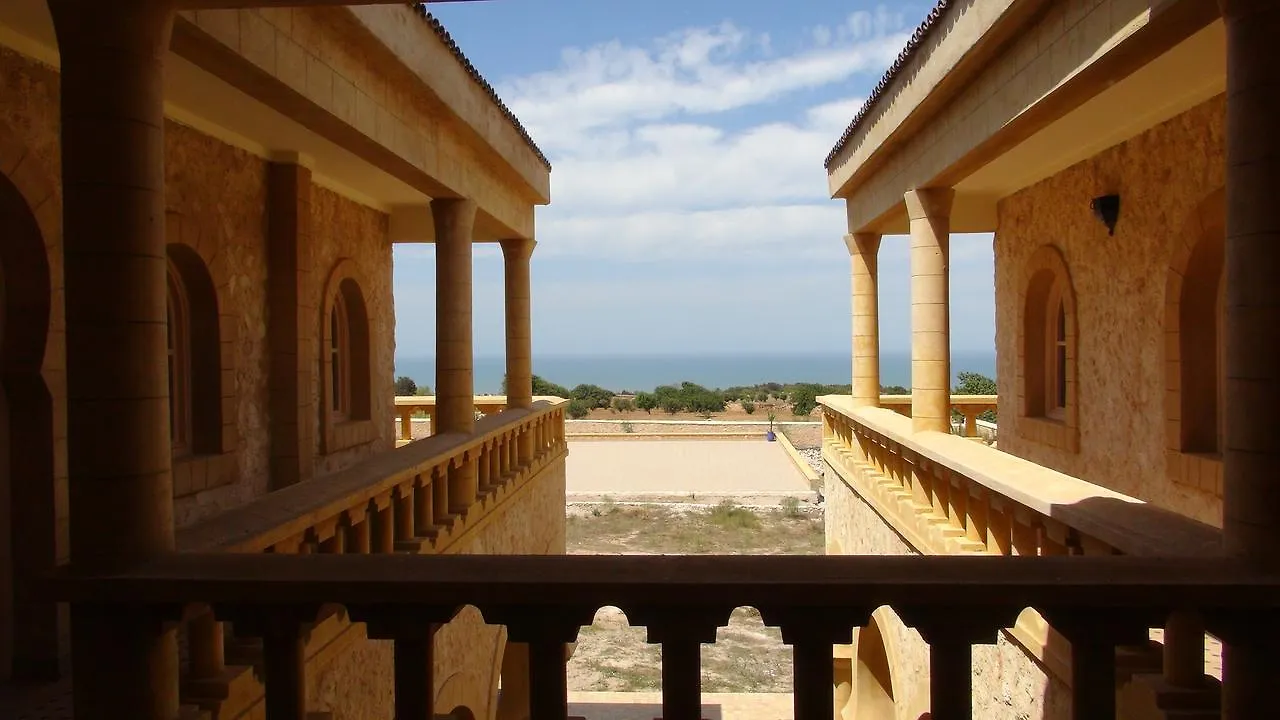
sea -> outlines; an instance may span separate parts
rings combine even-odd
[[[846,353],[825,354],[705,354],[559,356],[534,356],[533,372],[548,381],[570,388],[579,384],[594,384],[616,392],[653,390],[657,386],[688,381],[710,388],[724,388],[774,382],[780,383],[807,382],[826,384],[849,384],[851,374],[851,357]],[[501,356],[476,356],[474,390],[480,394],[499,394],[505,370],[505,359]],[[909,354],[887,354],[881,357],[881,385],[910,386],[911,363]],[[410,376],[420,385],[435,386],[435,363],[433,358],[398,358],[395,362],[395,376]],[[953,376],[962,371],[973,371],[995,378],[996,353],[956,353],[952,355]]]

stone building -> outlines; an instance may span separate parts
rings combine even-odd
[[[853,287],[853,395],[823,398],[829,554],[1204,557],[1231,556],[1248,567],[1273,570],[1280,530],[1273,467],[1280,444],[1271,416],[1280,392],[1280,367],[1275,360],[1280,261],[1280,67],[1270,46],[1280,29],[1280,5],[1269,0],[1062,0],[1058,2],[940,0],[826,160],[830,192],[846,203]],[[1206,613],[1177,605],[1106,629],[1037,607],[983,627],[973,638],[972,671],[939,678],[939,648],[896,611],[883,607],[836,652],[837,717],[913,720],[969,680],[975,718],[1111,717],[1138,718],[1267,717],[1263,678],[1276,678],[1277,663]],[[998,398],[949,397],[949,234],[994,232]],[[879,276],[876,259],[882,240],[910,243],[912,394],[909,406],[890,408],[879,396],[877,287],[907,279]],[[985,402],[999,404],[996,448],[951,433],[950,415]],[[1275,631],[1270,615],[1248,620],[1259,636]],[[1082,698],[1083,673],[1099,682],[1097,695]]]
[[[44,717],[65,712],[71,687],[78,717],[177,717],[179,710],[224,719],[264,716],[264,677],[281,673],[266,621],[194,604],[155,622],[62,609],[42,595],[39,583],[58,564],[109,572],[163,554],[564,553],[564,454],[560,403],[531,397],[529,271],[536,206],[549,202],[549,162],[434,17],[409,3],[339,7],[333,3],[8,0],[0,4],[0,618],[0,717]],[[391,717],[395,676],[390,628],[354,621],[352,608],[316,607],[292,639],[297,653],[281,662],[299,677],[293,699],[301,709],[338,718]],[[393,382],[392,244],[434,242],[438,263],[436,436],[397,450]],[[522,646],[508,654],[504,628],[483,625],[475,608],[439,617],[415,639],[420,649],[434,632],[434,680],[423,694],[444,712],[463,705],[479,718],[493,718],[501,670],[524,672]],[[477,422],[472,402],[471,259],[475,242],[501,243],[506,260],[509,395],[498,411]],[[525,702],[508,679],[507,713]]]

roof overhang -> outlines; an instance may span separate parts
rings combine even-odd
[[[954,62],[949,75],[912,97],[907,86],[882,101],[899,119],[875,146],[875,121],[864,130],[867,140],[847,144],[842,164],[834,164],[828,175],[834,196],[846,199],[850,229],[896,234],[909,230],[901,195],[912,188],[937,186],[957,189],[951,224],[954,232],[994,232],[997,200],[1060,171],[1225,91],[1225,32],[1215,4],[1188,0],[1149,1],[1131,17],[1114,16],[1105,2],[1091,15],[1069,19],[1061,6],[1042,5],[1028,15],[1029,3],[1017,14],[1016,2],[988,26],[998,42],[972,41],[969,52],[981,62]],[[911,72],[928,75],[923,67]]]

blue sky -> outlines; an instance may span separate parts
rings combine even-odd
[[[850,280],[843,203],[828,198],[823,158],[934,1],[875,2],[812,0],[796,3],[749,0],[614,0],[494,1],[436,5],[433,10],[552,161],[552,205],[537,210],[538,247],[533,256],[533,341],[535,355],[649,355],[699,353],[837,353],[850,349]],[[991,352],[994,345],[993,261],[990,235],[952,238],[952,351]],[[434,345],[434,260],[431,246],[403,246],[394,250],[398,358],[431,357]],[[906,238],[885,237],[880,254],[882,353],[909,353],[909,274]],[[502,355],[504,346],[501,254],[496,247],[478,246],[475,256],[475,354]]]

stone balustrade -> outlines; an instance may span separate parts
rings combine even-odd
[[[980,437],[977,423],[979,416],[988,411],[995,411],[997,407],[997,395],[952,395],[950,401],[952,410],[964,417],[964,436],[972,438]],[[906,417],[911,417],[911,395],[880,395],[880,407],[890,409]]]
[[[509,410],[480,419],[473,435],[442,434],[371,457],[345,470],[280,490],[177,533],[179,557],[187,553],[318,555],[434,554],[485,522],[509,498],[566,454],[563,401],[537,401],[531,410]],[[244,709],[262,699],[263,691],[250,666],[272,663],[269,648],[253,637],[256,620],[236,625],[233,633],[204,605],[189,605],[182,618],[190,662],[182,681],[183,702],[215,708],[229,701],[229,710]],[[312,630],[338,635],[351,627],[330,608]],[[461,508],[453,497],[459,476],[477,478],[475,487],[464,492],[475,500]],[[475,464],[475,474],[460,472],[466,464]]]
[[[1072,638],[1074,717],[1098,720],[1115,717],[1115,648],[1181,608],[1195,608],[1212,628],[1243,644],[1254,642],[1249,626],[1280,611],[1280,577],[1259,574],[1224,558],[1175,559],[1109,555],[1076,557],[975,556],[474,556],[395,554],[352,555],[330,552],[303,558],[282,554],[174,554],[109,575],[80,574],[69,566],[49,579],[47,593],[76,607],[114,611],[123,605],[161,620],[174,619],[192,602],[212,607],[216,617],[262,639],[267,720],[304,718],[306,666],[296,648],[322,608],[342,607],[353,622],[366,624],[369,636],[394,642],[396,718],[422,720],[433,714],[431,640],[435,625],[448,621],[465,605],[477,608],[488,623],[506,626],[511,641],[528,643],[531,720],[564,720],[567,716],[565,649],[602,606],[620,607],[633,625],[648,627],[648,641],[662,644],[664,718],[694,720],[700,716],[700,643],[712,642],[734,608],[751,605],[794,647],[794,701],[796,718],[827,720],[833,713],[831,649],[881,606],[890,606],[930,644],[930,692],[933,720],[958,720],[972,717],[972,645],[990,643],[1028,607],[1036,609]]]
[[[1210,557],[1220,553],[1221,535],[1215,528],[958,436],[937,432],[913,432],[910,420],[894,407],[855,407],[848,396],[820,397],[824,415],[823,457],[828,466],[919,552],[932,555],[1083,556]],[[1073,673],[1069,640],[1035,609],[1020,614],[1008,634],[1069,683]],[[1204,633],[1188,632],[1184,623],[1176,635],[1186,647],[1172,649],[1190,658],[1204,657]],[[968,409],[988,409],[986,400],[954,395],[952,403],[969,401]]]
[[[430,423],[435,416],[436,400],[435,396],[396,396],[395,401],[397,420],[397,446],[414,441],[412,425],[415,416],[421,415]],[[508,404],[506,396],[478,395],[473,398],[476,411],[486,417],[507,410]],[[557,402],[559,398],[548,396],[534,397],[534,401]]]

